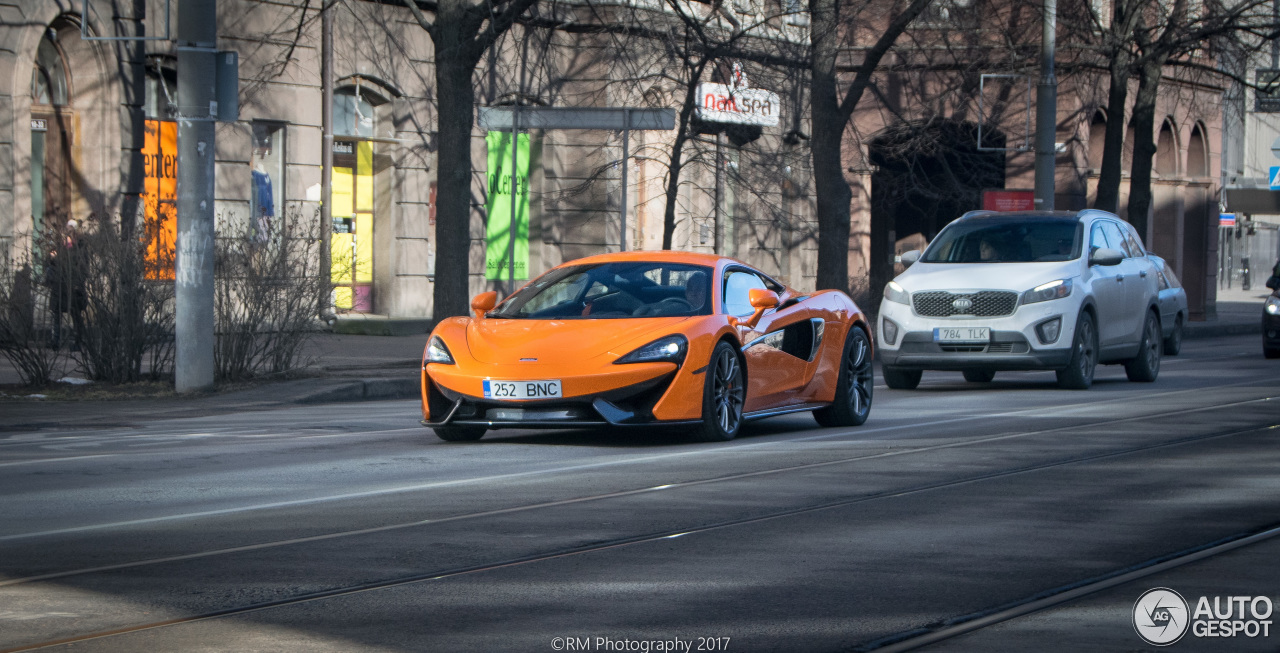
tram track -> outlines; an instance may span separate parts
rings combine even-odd
[[[1043,462],[942,481],[791,508],[687,528],[668,529],[474,565],[440,569],[304,593],[280,599],[232,606],[207,612],[1,649],[0,653],[14,653],[127,634],[267,610],[413,584],[434,581],[582,555],[762,523],[881,500],[911,496],[1037,472],[1232,437],[1262,433],[1280,433],[1280,422],[1173,439],[1116,450]],[[1273,526],[1236,533],[1210,543],[1145,560],[1075,583],[1057,588],[974,615],[951,619],[928,632],[909,631],[876,640],[856,650],[907,650],[978,629],[986,625],[1055,605],[1129,580],[1215,555],[1280,534],[1280,528]],[[726,479],[707,479],[686,483],[626,492],[632,494],[721,481]],[[829,462],[773,471],[791,471],[836,462]],[[490,512],[495,515],[522,509],[517,507]],[[23,582],[51,579],[47,576],[16,580]],[[771,472],[762,471],[739,475],[735,478]],[[589,498],[577,498],[566,502],[581,502]],[[93,573],[106,568],[78,572]]]

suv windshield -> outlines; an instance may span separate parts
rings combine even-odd
[[[921,257],[921,261],[933,263],[1010,263],[1066,261],[1078,258],[1081,252],[1082,230],[1079,221],[1056,218],[1030,218],[1020,219],[998,218],[979,218],[954,222],[944,229]]]
[[[605,319],[707,315],[711,313],[710,290],[711,268],[684,264],[656,262],[617,262],[589,265],[577,265],[554,269],[543,275],[497,306],[487,317],[518,319]]]

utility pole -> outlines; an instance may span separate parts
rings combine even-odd
[[[1043,0],[1043,27],[1041,65],[1041,78],[1037,87],[1036,145],[1035,150],[1035,203],[1038,210],[1054,210],[1056,146],[1056,97],[1057,85],[1055,67],[1056,0]]]
[[[180,394],[210,389],[214,381],[214,243],[215,119],[217,115],[216,78],[217,0],[183,0],[179,9],[177,39],[178,63],[178,101],[177,242],[175,268],[175,388]]]
[[[320,275],[324,275],[326,282],[322,287],[328,287],[326,283],[332,280],[332,234],[333,230],[331,197],[332,193],[333,152],[334,145],[333,118],[334,55],[333,50],[333,8],[335,0],[328,0],[321,6],[321,50],[322,118],[321,227]],[[321,300],[320,313],[327,315],[332,305],[332,294],[327,294]]]

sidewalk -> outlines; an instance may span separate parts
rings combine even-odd
[[[415,398],[419,396],[419,369],[428,334],[398,335],[351,335],[325,332],[314,336],[308,353],[314,360],[305,378],[256,384],[190,397],[171,395],[143,398],[66,401],[0,399],[0,432],[21,429],[71,427],[78,425],[123,426],[143,419],[219,414],[294,405]],[[1266,288],[1255,291],[1221,291],[1217,320],[1187,323],[1184,337],[1195,338],[1261,333],[1261,305],[1266,294]],[[8,360],[0,356],[0,385],[19,383],[19,376]]]

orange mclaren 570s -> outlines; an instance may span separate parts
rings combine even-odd
[[[737,435],[744,420],[810,410],[822,426],[860,425],[867,419],[873,396],[873,347],[867,319],[847,294],[836,290],[801,293],[734,259],[710,255],[664,251],[614,253],[579,259],[551,269],[499,303],[493,291],[476,295],[471,304],[475,317],[449,317],[435,327],[424,351],[421,380],[422,423],[446,441],[469,441],[481,438],[488,429],[682,425],[703,441],[728,441]]]

